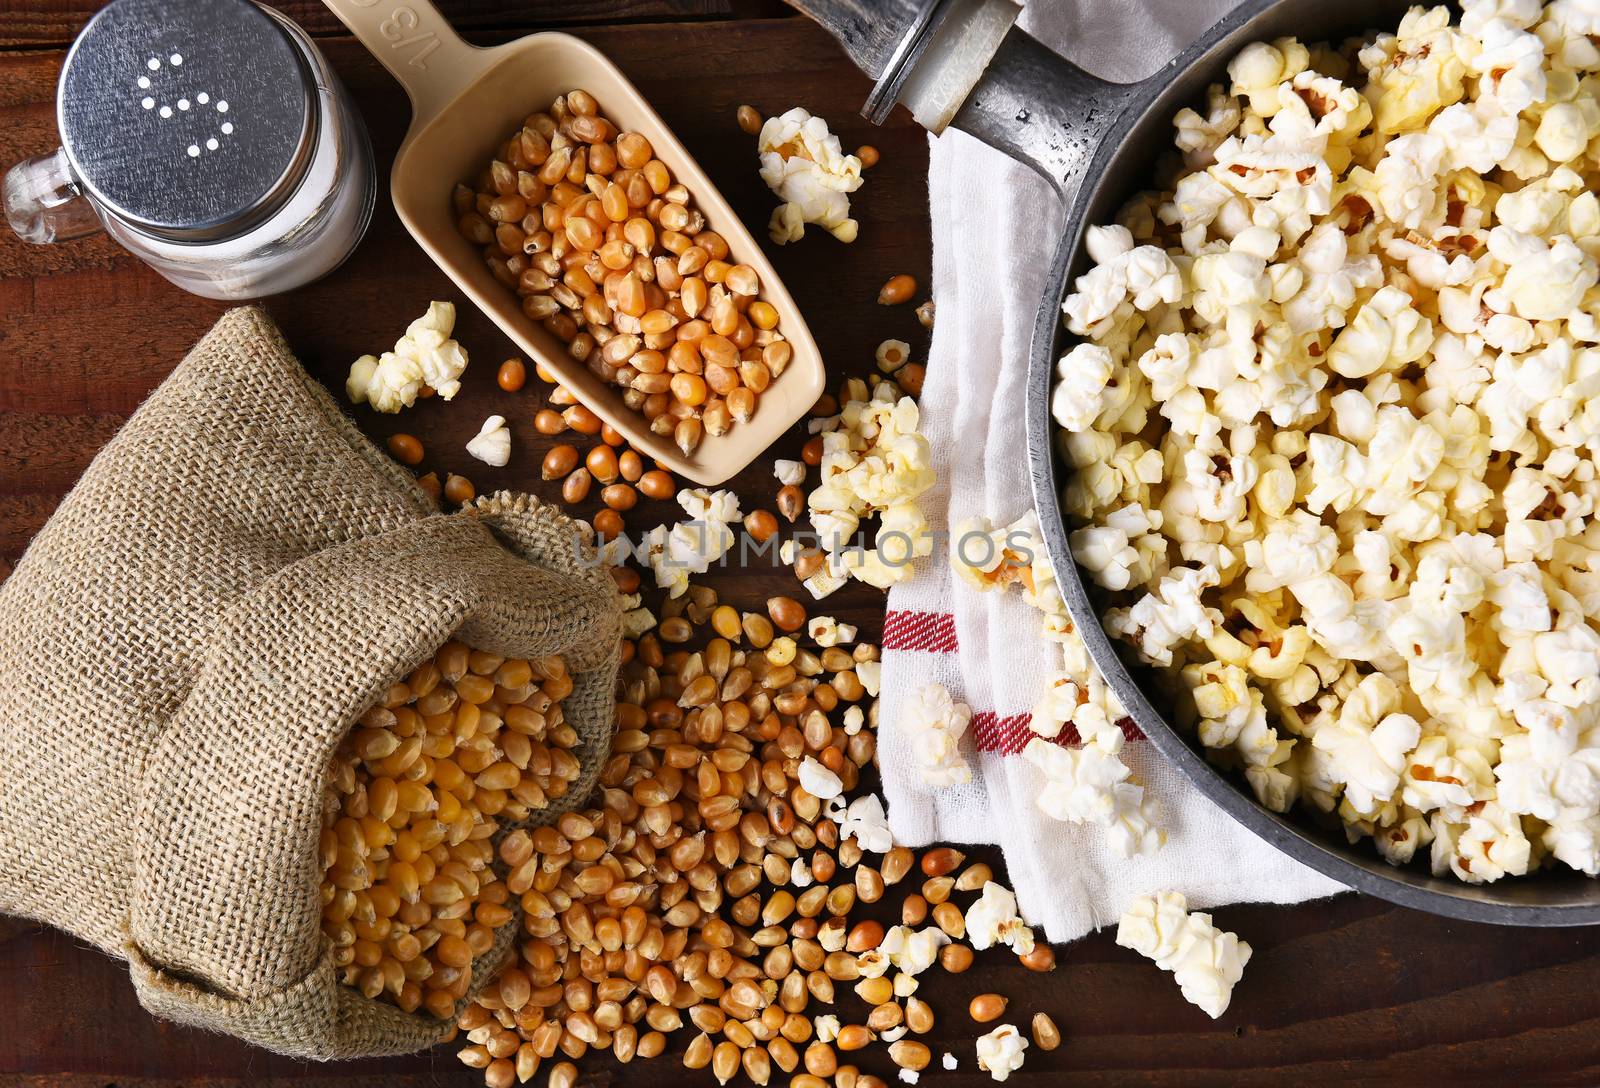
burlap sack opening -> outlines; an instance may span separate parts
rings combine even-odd
[[[529,498],[497,494],[447,517],[349,423],[320,386],[303,372],[262,312],[249,308],[228,313],[100,454],[0,591],[0,909],[50,921],[127,960],[142,1004],[159,1016],[227,1033],[287,1054],[320,1059],[410,1052],[441,1039],[449,1025],[370,1000],[341,985],[319,923],[317,843],[324,771],[338,742],[367,706],[452,636],[505,656],[565,655],[576,684],[564,707],[578,734],[582,777],[541,818],[550,819],[588,794],[609,745],[619,638],[615,588],[569,519]],[[513,920],[478,966],[484,977],[516,939]]]

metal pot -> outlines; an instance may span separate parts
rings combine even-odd
[[[858,66],[879,80],[862,113],[879,123],[900,103],[932,132],[959,128],[1038,170],[1053,184],[1068,212],[1033,331],[1026,413],[1033,494],[1054,568],[1069,609],[1095,662],[1141,731],[1203,793],[1251,831],[1290,856],[1346,885],[1405,906],[1466,920],[1509,925],[1556,926],[1600,924],[1600,883],[1575,872],[1553,872],[1476,886],[1430,875],[1423,867],[1392,867],[1367,843],[1349,844],[1339,828],[1324,827],[1300,809],[1279,815],[1259,805],[1243,783],[1221,772],[1152,705],[1136,675],[1143,670],[1124,661],[1107,637],[1069,549],[1059,498],[1068,468],[1056,455],[1048,404],[1055,362],[1071,343],[1059,307],[1073,281],[1089,267],[1082,240],[1087,226],[1111,221],[1125,198],[1148,186],[1157,156],[1173,147],[1171,119],[1181,107],[1202,101],[1207,85],[1225,77],[1226,64],[1246,43],[1291,35],[1307,42],[1336,40],[1399,24],[1407,0],[1246,0],[1160,71],[1138,83],[1114,84],[1097,78],[1065,60],[1013,25],[1020,10],[1011,0],[789,0],[837,36]]]

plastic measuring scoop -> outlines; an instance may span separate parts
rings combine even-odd
[[[325,0],[327,5],[405,88],[414,107],[410,128],[393,162],[391,197],[401,221],[431,258],[518,346],[627,439],[636,450],[683,477],[707,485],[723,482],[743,469],[807,412],[824,390],[826,375],[821,355],[795,303],[761,249],[724,198],[635,87],[596,49],[571,35],[542,31],[490,49],[466,44],[427,0]],[[759,397],[755,414],[720,437],[705,436],[692,455],[685,456],[669,436],[652,434],[645,416],[625,405],[621,389],[602,380],[569,354],[560,339],[523,313],[517,293],[493,277],[477,246],[459,234],[451,194],[456,183],[471,183],[528,115],[547,108],[556,97],[578,88],[588,91],[620,130],[641,132],[714,229],[730,244],[731,260],[748,264],[759,273],[762,295],[780,314],[778,329],[793,347],[792,361]]]

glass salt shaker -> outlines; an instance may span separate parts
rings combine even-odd
[[[69,51],[56,91],[60,149],[15,165],[3,179],[4,206],[11,228],[26,241],[43,244],[73,239],[103,229],[173,283],[197,295],[221,299],[259,298],[295,288],[331,272],[355,249],[370,219],[377,188],[367,132],[338,79],[310,38],[293,21],[247,0],[114,0],[91,20]]]

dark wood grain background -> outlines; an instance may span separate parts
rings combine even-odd
[[[990,1083],[974,1066],[967,998],[988,989],[1012,995],[1015,1023],[1043,1008],[1061,1025],[1068,1041],[1051,1056],[1031,1051],[1016,1084],[1276,1085],[1287,1084],[1600,1084],[1600,931],[1504,929],[1453,922],[1351,896],[1290,908],[1236,906],[1214,912],[1256,950],[1227,1016],[1214,1023],[1183,1001],[1170,978],[1100,934],[1059,949],[1060,969],[1048,976],[1029,975],[1003,955],[988,952],[966,976],[926,975],[922,991],[940,1016],[939,1042],[961,1059],[958,1073],[930,1070],[922,1083],[964,1088]],[[919,354],[927,339],[907,308],[878,308],[873,296],[889,274],[906,271],[928,281],[925,138],[901,113],[887,129],[869,131],[856,112],[870,87],[828,37],[771,0],[454,1],[443,6],[473,41],[486,44],[540,28],[563,27],[601,47],[640,86],[752,227],[764,226],[772,202],[756,174],[752,141],[733,125],[734,106],[746,101],[768,114],[799,103],[830,118],[847,146],[872,141],[884,154],[855,201],[862,237],[848,248],[821,234],[769,253],[805,312],[834,378],[870,370],[873,347],[887,335],[908,339]],[[181,293],[102,237],[49,248],[26,247],[0,229],[0,578],[100,447],[224,308]],[[300,1064],[224,1039],[156,1022],[138,1007],[123,967],[56,931],[0,917],[0,1084],[39,1086],[272,1085],[311,1082],[341,1087],[481,1084],[446,1047],[413,1058],[328,1065]],[[456,295],[381,204],[367,241],[337,275],[269,305],[306,365],[337,390],[353,357],[389,344],[430,299]],[[494,367],[512,348],[486,320],[464,307],[457,333],[475,360],[456,402],[426,401],[399,417],[357,413],[359,424],[377,439],[402,428],[424,439],[428,467],[465,473],[481,488],[512,486],[555,497],[536,470],[547,444],[530,426],[541,393],[533,386],[512,397],[494,387]],[[95,7],[93,0],[0,2],[0,163],[53,148],[52,93],[65,46]],[[290,0],[280,5],[315,33],[361,105],[381,160],[392,156],[409,114],[399,89],[314,0]],[[666,1058],[625,1068],[593,1056],[583,1063],[586,1084],[706,1085],[715,1082]],[[796,586],[786,570],[723,570],[710,579],[725,599],[748,609]],[[488,413],[506,414],[514,431],[514,460],[500,471],[470,460],[462,447]],[[875,637],[881,627],[882,595],[855,586],[830,598],[825,608]],[[747,507],[770,504],[776,485],[765,458],[734,482]],[[647,501],[629,515],[630,530],[649,526],[676,511]],[[861,1065],[893,1080],[881,1051]],[[804,436],[794,433],[774,454],[794,457]]]

